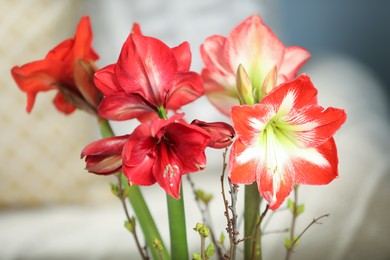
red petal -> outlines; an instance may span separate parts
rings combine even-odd
[[[115,72],[114,73],[115,68],[115,64],[111,64],[97,71],[94,76],[94,82],[96,86],[105,96],[114,95],[120,92],[124,92],[119,85],[118,81],[117,83]]]
[[[114,173],[119,170],[122,164],[122,151],[125,143],[128,141],[129,137],[128,135],[106,138],[94,142],[85,147],[81,153],[81,158],[85,157],[86,165],[86,169],[91,172],[97,174],[101,174],[105,175]]]
[[[153,168],[153,172],[156,179],[159,184],[166,192],[166,193],[175,198],[178,199],[180,198],[180,192],[181,180],[183,172],[183,168],[181,162],[176,153],[171,150],[163,140],[159,145],[157,159]]]
[[[236,131],[237,135],[241,140],[245,144],[249,145],[256,141],[260,133],[268,122],[271,117],[275,115],[275,113],[270,105],[255,104],[254,106],[245,105],[239,106],[233,106],[231,110],[231,117],[233,124],[233,126]]]
[[[145,103],[145,101],[140,96],[136,95],[127,95],[124,93],[117,93],[119,94],[107,96],[103,99],[98,108],[99,114],[102,117],[111,120],[126,120],[136,118],[142,118],[152,116],[149,114],[155,114],[155,111],[151,109],[149,105]]]
[[[188,72],[190,68],[191,62],[191,54],[190,47],[188,42],[184,42],[176,47],[172,48],[172,51],[175,57],[177,64],[177,71],[180,72]]]
[[[155,163],[155,158],[153,154],[155,144],[152,139],[148,133],[147,125],[143,124],[136,128],[131,136],[129,140],[126,144],[123,151],[123,173],[128,179],[130,183],[140,185],[146,185],[146,186],[154,184],[156,180],[153,174],[153,166]]]
[[[228,61],[224,46],[226,42],[226,37],[221,36],[217,35],[213,35],[215,36],[208,37],[200,47],[201,56],[207,70],[220,75],[221,77],[229,75],[234,75],[235,71],[230,69],[230,65]]]
[[[96,53],[91,47],[92,39],[93,38],[90,21],[90,17],[85,16],[80,19],[74,39],[74,58],[82,58],[88,61],[89,60],[97,60],[99,57]]]
[[[276,192],[276,196],[273,198],[273,184],[274,186],[272,174],[271,174],[265,170],[261,172],[259,181],[258,182],[258,188],[263,198],[266,199],[269,205],[269,209],[274,210],[278,209],[285,200],[287,196],[292,192],[293,186],[292,176],[288,174],[283,174],[283,178],[280,182],[279,190]]]
[[[174,78],[172,85],[168,93],[166,108],[169,109],[176,110],[184,105],[189,103],[193,101],[202,96],[204,92],[203,83],[200,75],[194,72],[188,72],[184,73],[177,73]]]
[[[275,110],[285,115],[289,113],[293,109],[299,109],[311,105],[317,105],[317,90],[312,83],[310,79],[307,75],[300,75],[295,79],[278,86],[266,96],[262,99],[261,104],[268,104],[274,106]]]
[[[257,178],[257,171],[259,167],[259,161],[254,158],[243,163],[237,161],[237,156],[241,154],[247,148],[238,138],[233,144],[230,152],[229,165],[229,176],[232,182],[236,184],[250,184],[254,182]]]
[[[117,65],[115,70],[118,82],[125,92],[130,94],[137,93],[154,105],[158,106],[162,105],[166,94],[171,86],[174,74],[176,73],[177,67],[176,59],[169,47],[157,39],[135,34],[131,34],[123,46]]]
[[[333,137],[323,144],[315,148],[324,158],[329,164],[323,165],[319,165],[307,160],[302,159],[304,158],[293,159],[293,160],[294,182],[300,184],[307,184],[316,185],[327,184],[329,183],[338,176],[338,161],[337,150]]]
[[[58,92],[53,100],[54,105],[55,105],[58,110],[65,114],[71,114],[73,111],[74,113],[75,108],[74,106],[69,104],[64,98],[62,94],[59,92]]]
[[[179,159],[182,167],[179,171],[183,174],[191,172],[195,172],[203,169],[206,165],[206,158],[204,154],[204,151],[210,139],[210,137],[208,133],[202,129],[194,125],[190,125],[181,123],[172,123],[167,125],[165,129],[165,136],[172,144],[172,149],[174,149],[175,156]],[[175,163],[178,165],[179,163]]]
[[[278,73],[282,75],[288,79],[288,80],[293,79],[299,70],[303,65],[305,63],[309,60],[311,55],[310,54],[306,49],[300,47],[294,46],[292,47],[288,47],[285,49],[283,59],[278,69]],[[278,81],[278,83],[281,83],[285,81],[283,81]]]

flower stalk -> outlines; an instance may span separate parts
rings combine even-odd
[[[171,247],[171,259],[188,259],[188,249],[186,231],[185,212],[184,208],[183,191],[183,187],[181,187],[180,195],[180,199],[175,199],[168,194],[166,195],[167,199],[168,214],[169,222],[170,237]]]
[[[244,255],[245,259],[252,259],[252,252],[257,249],[261,251],[261,246],[260,242],[261,240],[257,237],[255,237],[255,232],[256,224],[260,216],[260,204],[261,198],[257,187],[257,183],[255,182],[252,184],[245,186],[244,205],[244,234],[245,238],[251,238],[249,239],[245,239],[244,244]],[[257,241],[254,244],[253,241]],[[252,248],[256,246],[256,249]]]

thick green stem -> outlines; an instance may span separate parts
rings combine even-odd
[[[121,176],[123,185],[123,189],[127,190],[127,196],[130,203],[132,207],[143,232],[148,248],[150,249],[154,259],[163,259],[170,259],[166,248],[161,237],[153,218],[145,201],[139,187],[135,185],[129,186],[126,178],[122,174]],[[101,134],[104,138],[114,136],[113,130],[110,126],[108,121],[100,118],[98,122],[100,128]],[[163,245],[162,251],[160,253],[153,245],[153,241],[155,237],[160,240]]]
[[[188,249],[186,232],[185,213],[182,186],[181,188],[180,199],[175,199],[168,195],[167,196],[168,213],[169,221],[170,236],[171,248],[171,259],[188,259]]]
[[[245,199],[244,205],[245,209],[244,214],[244,234],[246,239],[244,243],[244,255],[245,259],[252,259],[253,246],[253,242],[255,239],[256,243],[255,244],[258,250],[261,250],[260,240],[258,237],[254,237],[255,235],[256,225],[259,219],[260,215],[260,195],[257,187],[257,183],[255,181],[253,184],[245,186],[245,196],[244,201]],[[255,258],[258,259],[260,258]]]

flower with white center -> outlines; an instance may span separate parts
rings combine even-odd
[[[317,104],[317,91],[307,75],[302,75],[293,80],[285,83],[275,88],[257,104],[251,106],[245,105],[232,107],[231,116],[237,136],[230,155],[229,174],[232,182],[236,184],[250,184],[257,181],[259,191],[269,204],[269,208],[274,210],[278,208],[290,193],[294,184],[311,184],[316,185],[327,184],[338,176],[338,163],[337,150],[333,136],[345,121],[346,117],[344,110],[335,108],[323,108]]]

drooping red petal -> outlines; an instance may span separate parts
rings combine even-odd
[[[283,174],[283,178],[281,181],[280,179],[279,188],[274,196],[274,185],[275,185],[272,174],[264,169],[263,169],[260,174],[258,182],[258,187],[259,191],[264,199],[266,199],[269,205],[269,210],[275,210],[279,208],[281,204],[285,201],[286,197],[290,194],[293,188],[294,183],[293,182],[293,177],[289,174]]]
[[[75,111],[75,107],[67,102],[64,97],[61,93],[62,92],[58,92],[53,100],[53,102],[57,109],[63,113],[68,115]]]
[[[156,180],[153,173],[153,166],[156,160],[153,154],[155,144],[150,136],[147,135],[147,130],[145,125],[141,125],[135,129],[129,140],[126,144],[123,151],[123,173],[128,179],[131,184],[142,185],[148,186],[154,184]]]
[[[98,108],[99,114],[102,117],[111,120],[117,120],[121,121],[136,118],[145,118],[153,115],[149,114],[155,114],[155,111],[151,108],[149,104],[145,103],[145,100],[141,96],[137,95],[127,95],[124,93],[119,92],[118,94],[107,96],[102,100]]]

